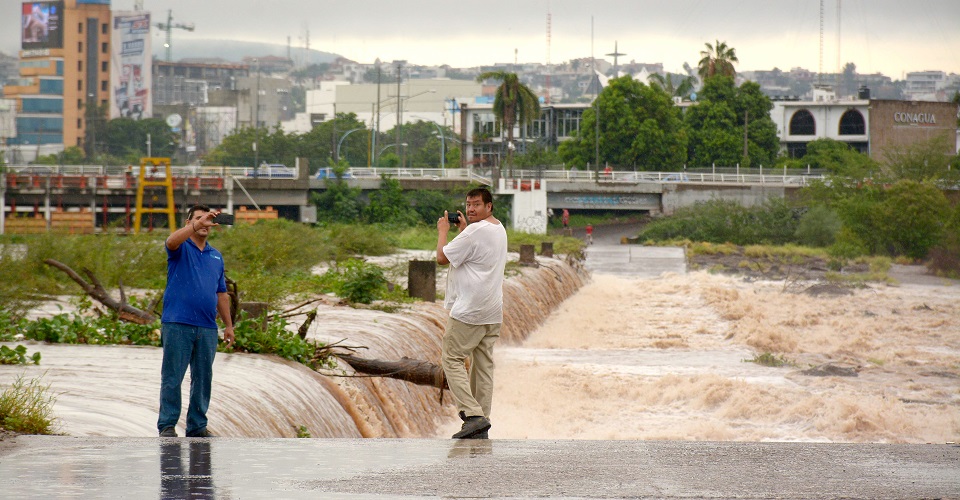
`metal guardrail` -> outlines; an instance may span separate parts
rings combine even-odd
[[[511,178],[521,179],[543,179],[553,182],[647,183],[683,183],[806,186],[815,180],[824,180],[823,174],[815,173],[775,170],[779,173],[695,172],[613,171],[609,172],[571,169],[553,170],[514,169]],[[490,169],[464,168],[368,168],[359,167],[346,169],[344,179],[379,179],[382,175],[397,178],[472,181],[487,184],[492,182]],[[57,166],[30,165],[26,166],[7,166],[8,172],[17,175],[44,176],[114,177],[138,176],[140,166],[87,166],[83,165]],[[251,167],[203,166],[173,166],[172,171],[174,177],[205,178],[221,178],[230,176],[240,178],[254,178],[255,170]],[[262,167],[256,170],[257,178],[283,179],[298,178],[298,167]],[[335,177],[332,168],[322,168],[312,177],[322,179]],[[155,172],[147,172],[148,176],[162,176],[163,172],[157,168]]]

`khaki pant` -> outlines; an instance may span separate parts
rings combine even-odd
[[[457,408],[467,416],[490,416],[492,400],[494,363],[493,356],[493,346],[499,337],[502,324],[470,325],[449,317],[442,343],[442,367]],[[471,359],[469,376],[464,362],[467,358]]]

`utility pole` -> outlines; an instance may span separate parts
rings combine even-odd
[[[749,110],[745,110],[745,114],[744,119],[745,119],[744,128],[744,135],[743,158],[742,163],[746,163],[748,156],[748,118]]]
[[[377,143],[377,137],[379,133],[380,125],[381,86],[381,77],[382,73],[381,68],[381,62],[378,57],[376,61],[377,69],[377,94],[376,111],[372,151],[372,166],[378,166],[376,151]]]
[[[401,125],[402,115],[402,99],[401,97],[402,63],[397,62],[397,121],[395,137],[396,148],[399,150],[402,139],[402,129]],[[403,157],[401,154],[401,161],[400,168],[403,168]]]

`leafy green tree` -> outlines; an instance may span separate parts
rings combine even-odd
[[[415,225],[418,219],[417,213],[411,208],[410,203],[397,179],[382,175],[380,189],[370,194],[370,201],[366,209],[366,218],[368,222],[389,224],[401,226],[410,226]]]
[[[675,84],[673,78],[675,75],[668,73],[665,76],[658,73],[654,73],[649,76],[648,80],[650,85],[666,92],[669,96],[674,97],[688,98],[695,88],[696,83],[696,79],[691,76],[676,75],[679,81]]]
[[[885,177],[892,180],[907,179],[918,181],[947,181],[952,185],[960,181],[960,174],[950,163],[954,161],[955,141],[951,135],[939,135],[925,141],[907,145],[897,145],[889,147],[883,151],[884,160],[881,170]]]
[[[807,144],[806,154],[797,161],[803,167],[809,166],[813,168],[826,170],[838,176],[858,180],[873,176],[879,165],[867,155],[857,151],[844,142],[824,138],[812,141]]]
[[[563,161],[558,151],[538,144],[535,144],[528,147],[525,152],[517,154],[514,158],[514,161],[517,166],[523,168],[532,168],[537,167],[550,168],[561,164]]]
[[[344,179],[346,171],[349,167],[347,163],[342,161],[337,164],[330,161],[328,166],[332,167],[334,176],[325,179],[325,190],[318,194],[313,194],[312,198],[318,209],[318,219],[329,222],[352,223],[359,221],[363,208],[359,200],[361,195],[361,188],[351,188]]]
[[[902,254],[917,259],[925,258],[929,250],[941,241],[950,213],[950,205],[943,192],[932,183],[909,180],[900,180],[886,191],[884,200],[878,204],[878,209],[874,214],[878,231],[874,236],[874,246],[885,246],[886,251],[894,255]]]
[[[434,225],[438,217],[442,215],[445,210],[455,212],[458,208],[463,206],[463,201],[462,195],[453,193],[433,190],[416,190],[409,193],[409,200],[420,221],[429,225]]]
[[[119,159],[126,163],[139,163],[140,157],[146,157],[148,153],[146,143],[149,134],[151,144],[150,154],[155,157],[173,157],[178,145],[178,135],[172,131],[162,118],[148,118],[140,120],[135,120],[131,118],[116,118],[106,123],[104,144],[107,154]]]
[[[366,128],[365,124],[358,119],[355,113],[337,113],[336,118],[321,123],[305,134],[299,135],[298,156],[308,158],[310,165],[325,165],[334,158],[334,153],[339,142],[349,130]],[[342,144],[340,154],[341,159],[347,158],[352,165],[367,165],[369,142],[363,138],[369,138],[369,132],[356,131],[346,138]]]
[[[83,165],[86,161],[86,157],[83,149],[77,146],[71,146],[66,148],[60,153],[40,156],[35,162],[36,164],[47,165]]]
[[[759,165],[773,166],[780,148],[775,125],[769,115],[773,103],[760,90],[759,85],[753,82],[746,82],[738,88],[734,84],[733,77],[715,76],[707,79],[696,104],[688,109],[684,118],[689,137],[689,162],[696,166],[708,166],[712,164],[731,166],[738,163],[742,166]],[[747,132],[747,157],[744,157],[744,127]]]
[[[486,80],[495,80],[501,82],[496,91],[493,107],[493,112],[497,120],[506,132],[508,148],[507,164],[512,166],[513,143],[515,125],[528,125],[540,116],[540,108],[539,99],[533,91],[519,80],[517,74],[501,71],[489,71],[479,75],[476,80],[481,83]]]
[[[716,75],[722,75],[730,77],[734,77],[736,73],[733,64],[739,62],[734,48],[727,46],[726,42],[721,42],[718,39],[713,46],[709,42],[705,43],[706,50],[700,51],[701,59],[698,63],[698,72],[702,81],[706,81],[707,79]]]
[[[611,80],[609,85],[598,95],[599,119],[599,163],[647,170],[678,169],[686,162],[687,135],[683,127],[680,112],[668,95],[661,91],[626,76]],[[594,163],[596,138],[597,112],[592,107],[584,112],[579,133],[574,139],[561,144],[559,148],[560,157],[566,162],[574,166],[583,166]]]

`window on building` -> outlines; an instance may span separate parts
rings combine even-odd
[[[107,23],[103,23],[102,25],[101,23],[101,33],[103,34],[107,34],[108,30],[108,25]]]
[[[83,42],[78,42],[78,53],[82,53],[83,51]]]
[[[83,108],[83,103],[82,99],[78,99],[77,102],[77,108],[78,110]]]
[[[495,117],[493,113],[477,113],[473,115],[475,142],[483,142],[499,135],[499,129]]]
[[[82,119],[80,118],[78,118],[76,127],[79,129],[83,128],[82,127]]]
[[[108,52],[108,44],[107,42],[103,42],[101,45],[101,52],[104,53],[104,54]]]
[[[83,89],[82,84],[82,80],[78,80],[77,89],[78,91],[82,91]]]
[[[557,124],[557,137],[572,137],[579,131],[582,114],[582,110],[563,110],[558,113]]]
[[[29,98],[25,97],[21,99],[23,113],[36,113],[41,114],[48,113],[63,114],[63,103],[62,99],[39,98]]]
[[[58,95],[62,96],[64,88],[63,82],[62,80],[40,79],[40,93],[50,95]]]
[[[100,90],[103,91],[107,91],[108,89],[108,81],[104,80],[101,81]]]
[[[839,125],[839,135],[866,135],[864,116],[858,111],[852,109],[845,112],[841,117]]]
[[[103,72],[107,72],[109,68],[109,66],[107,61],[103,61],[101,64],[101,71]]]
[[[83,23],[78,23],[78,33],[83,33]]]
[[[83,72],[83,61],[79,60],[77,62],[77,71]]]
[[[789,127],[789,135],[816,135],[816,127],[813,115],[807,110],[799,110],[794,113],[790,120]]]

